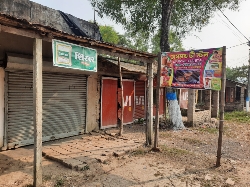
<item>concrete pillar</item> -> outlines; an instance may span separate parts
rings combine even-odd
[[[4,145],[4,140],[3,142],[4,134],[4,120],[5,118],[4,113],[5,115],[4,108],[5,110],[4,95],[5,90],[4,88],[5,80],[4,82],[5,72],[3,68],[0,68],[0,150]]]
[[[212,91],[212,97],[213,105],[211,113],[211,117],[217,118],[219,114],[219,91]]]
[[[210,110],[211,112],[211,90],[205,90],[205,110]]]
[[[188,125],[194,126],[195,124],[195,90],[193,89],[189,89],[188,92],[188,103],[187,118],[187,122],[190,124]]]
[[[33,48],[33,100],[34,114],[33,118],[34,122],[33,121],[34,127],[34,166],[33,170],[34,174],[33,181],[33,186],[38,187],[42,186],[42,39],[34,39]]]
[[[87,102],[86,127],[85,131],[88,132],[92,131],[93,130],[98,130],[98,126],[97,119],[99,120],[99,112],[97,112],[97,107],[99,111],[99,107],[96,106],[99,104],[99,93],[100,93],[97,88],[98,85],[97,84],[98,75],[97,74],[93,74],[88,77],[88,81],[87,86],[88,86],[87,91]]]

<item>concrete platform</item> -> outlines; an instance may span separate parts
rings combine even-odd
[[[143,145],[143,141],[135,139],[132,140],[125,137],[120,137],[109,135],[110,134],[90,133],[92,134],[83,135],[54,141],[43,144],[43,155],[47,158],[58,162],[66,166],[66,167],[73,168],[77,170],[84,170],[88,169],[88,163],[93,162],[105,162],[111,156],[120,156],[124,154],[129,151],[136,149],[140,146]]]

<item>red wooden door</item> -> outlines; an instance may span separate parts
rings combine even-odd
[[[145,81],[136,81],[135,84],[135,112],[134,119],[145,118]]]
[[[160,91],[159,104],[159,115],[163,115],[164,113],[164,88],[160,88],[159,93]],[[154,103],[153,110],[153,115],[156,116],[156,106]]]
[[[101,127],[102,129],[106,128],[113,127],[117,126],[117,90],[118,88],[117,79],[113,78],[103,78],[102,81],[102,95],[101,102],[102,100],[101,107]]]
[[[124,106],[123,123],[126,124],[131,123],[133,122],[134,108],[134,81],[132,80],[123,80],[123,90]]]

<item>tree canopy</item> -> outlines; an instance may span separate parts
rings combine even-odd
[[[89,0],[93,6],[98,10],[98,13],[101,17],[105,15],[113,20],[117,23],[121,23],[125,29],[135,33],[142,31],[148,36],[153,33],[153,34],[159,30],[161,30],[160,45],[161,51],[170,51],[169,38],[170,25],[173,32],[180,37],[184,36],[192,30],[195,29],[200,29],[209,23],[210,19],[217,8],[224,9],[224,8],[237,9],[241,0],[203,0],[205,1],[197,0]]]
[[[160,48],[160,31],[158,31],[152,38],[150,43],[148,40],[147,35],[146,33],[141,31],[141,32],[134,33],[130,31],[125,32],[125,34],[120,34],[111,26],[101,25],[99,26],[103,41],[117,45],[120,45],[128,48],[147,52],[151,51],[152,53],[156,54],[161,51]],[[174,32],[170,31],[169,37],[170,49],[172,51],[180,51],[184,50],[182,43],[180,39]]]
[[[248,65],[241,65],[243,66],[233,67],[227,67],[226,69],[226,73],[227,79],[233,80],[239,82],[246,84],[248,81]]]
[[[118,34],[114,29],[112,26],[106,26],[100,25],[99,28],[100,32],[102,36],[103,41],[108,42],[114,44],[118,44],[120,39]]]

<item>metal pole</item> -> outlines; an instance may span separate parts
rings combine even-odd
[[[250,49],[249,50],[249,58],[248,73],[248,82],[247,91],[246,106],[246,111],[249,112],[249,107],[250,93]],[[249,45],[249,48],[250,46],[250,41],[248,45]]]
[[[33,49],[33,97],[34,115],[33,113],[34,125],[34,173],[33,186],[38,187],[42,186],[42,39],[36,39],[34,40]]]
[[[220,110],[219,108],[220,114],[219,132],[218,143],[217,156],[216,167],[219,167],[220,165],[221,154],[222,142],[223,127],[224,123],[224,113],[225,99],[225,95],[226,77],[226,48],[227,47],[223,46],[222,57],[222,76],[221,83],[220,100]]]

